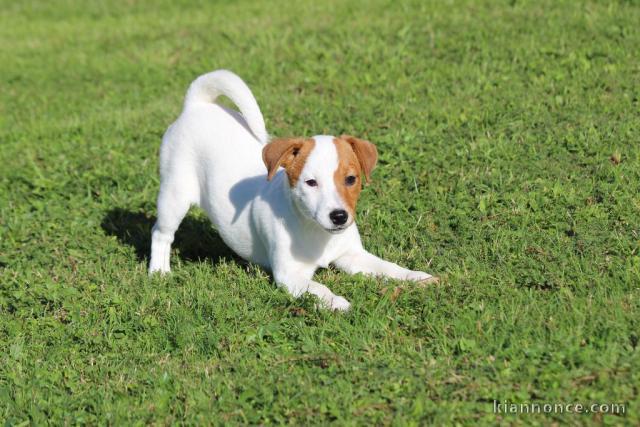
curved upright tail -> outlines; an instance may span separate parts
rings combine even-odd
[[[202,75],[192,82],[187,92],[185,100],[185,105],[196,103],[213,103],[218,97],[223,95],[231,99],[239,109],[247,123],[248,127],[256,138],[263,144],[268,143],[268,136],[262,114],[258,105],[251,91],[241,78],[230,71],[221,69]]]

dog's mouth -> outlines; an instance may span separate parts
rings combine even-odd
[[[311,217],[317,226],[318,226],[324,231],[330,234],[340,234],[347,230],[351,226],[355,223],[355,218],[350,215],[347,221],[343,224],[333,224],[329,221],[324,220],[324,216],[312,215]]]
[[[338,228],[324,229],[328,232],[332,234],[339,234],[341,233],[346,229],[342,227]]]
[[[327,228],[323,227],[325,231],[326,231],[332,234],[339,234],[345,231],[351,224],[352,223],[348,223],[343,225],[330,228]]]

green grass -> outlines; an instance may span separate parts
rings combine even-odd
[[[640,423],[640,349],[640,142],[639,87],[640,6],[639,2],[405,1],[150,2],[1,1],[0,26],[0,418],[9,425],[42,424],[219,423],[458,424]],[[316,278],[353,303],[352,311],[343,315],[316,310],[312,298],[293,300],[274,286],[268,274],[232,255],[201,213],[193,210],[178,233],[170,278],[147,278],[146,266],[158,184],[157,155],[162,133],[179,112],[187,85],[198,75],[217,68],[231,68],[248,82],[262,107],[270,133],[278,136],[351,133],[377,143],[381,159],[373,181],[362,193],[358,221],[366,248],[386,259],[443,276],[443,284],[427,288],[321,270]],[[625,403],[626,415],[495,415],[492,400],[515,402]]]

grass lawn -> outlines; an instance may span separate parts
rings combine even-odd
[[[539,424],[640,424],[640,101],[640,3],[633,1],[326,1],[187,2],[183,1],[2,1],[0,21],[0,417],[7,425],[172,423],[417,424]],[[425,287],[325,270],[315,277],[354,304],[347,315],[317,310],[311,297],[294,300],[275,287],[267,273],[237,258],[223,243],[202,212],[193,210],[178,232],[170,278],[148,277],[146,271],[158,184],[158,149],[163,132],[179,113],[187,86],[196,76],[217,68],[229,68],[245,79],[258,99],[271,134],[279,136],[350,133],[376,142],[381,158],[372,183],[363,191],[358,220],[365,247],[384,258],[443,277],[441,285]],[[626,404],[625,414],[494,414],[494,399],[502,403]]]

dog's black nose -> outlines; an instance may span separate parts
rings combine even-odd
[[[330,212],[329,216],[331,220],[334,225],[343,225],[347,222],[348,218],[348,214],[345,210],[341,209],[337,209]]]

